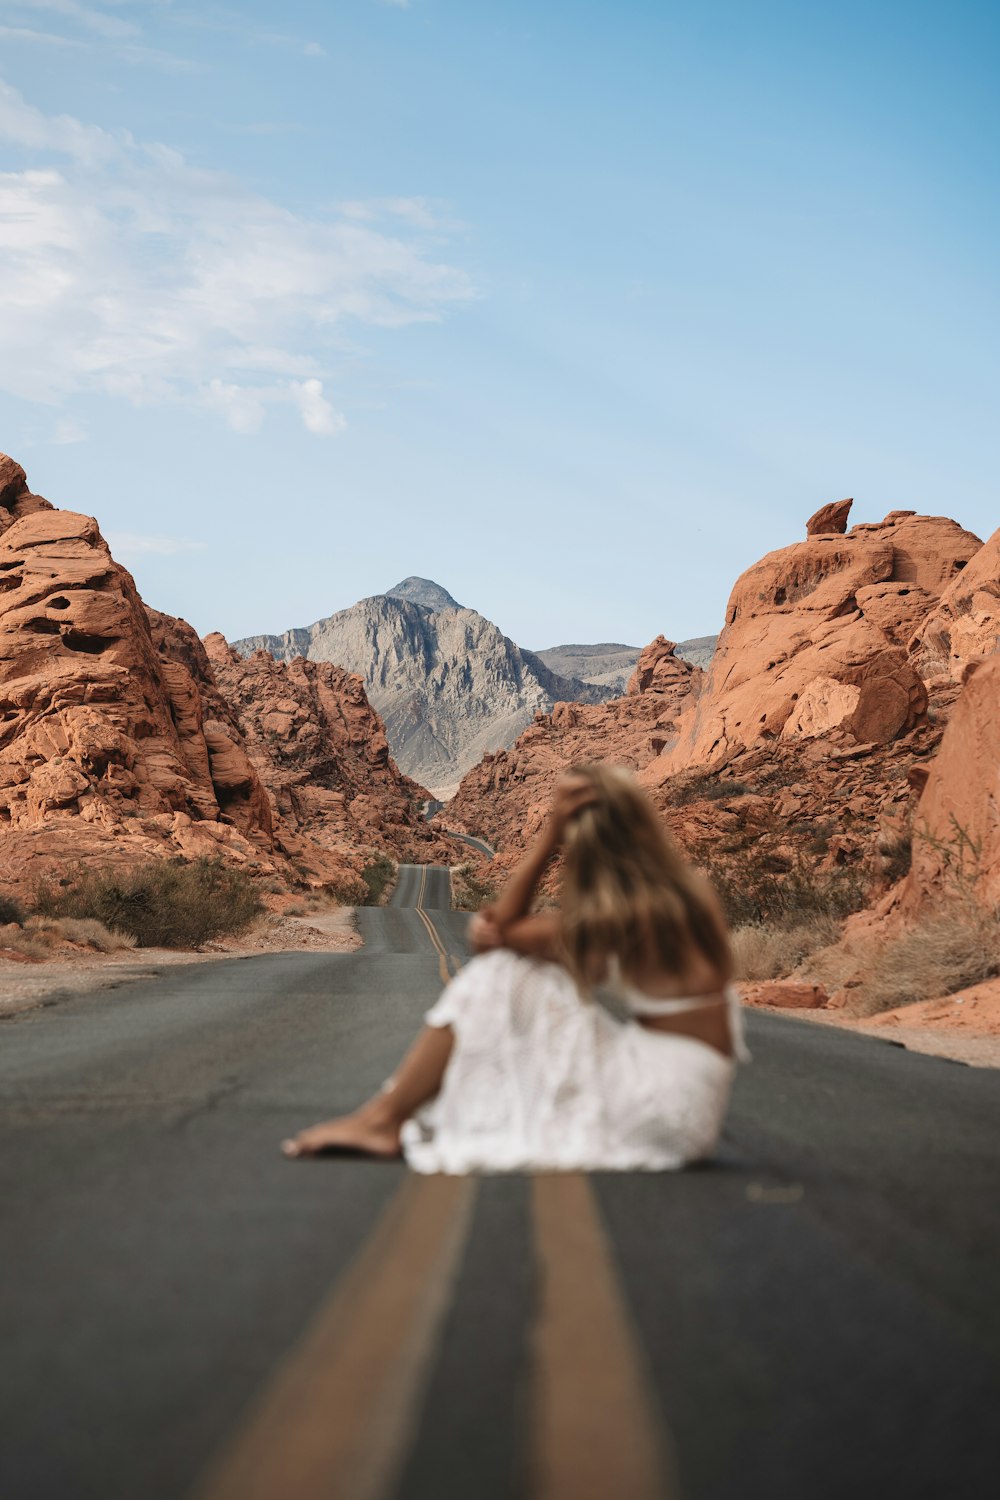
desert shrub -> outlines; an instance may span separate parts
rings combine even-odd
[[[889,884],[894,884],[909,872],[912,861],[912,838],[908,835],[902,835],[887,839],[880,843],[879,850],[882,861],[882,873]]]
[[[704,861],[731,927],[766,925],[788,929],[812,918],[842,918],[859,909],[867,902],[869,883],[855,866],[838,866],[824,872],[801,863],[784,872],[766,868],[764,862],[749,851],[720,865],[709,859]]]
[[[129,934],[140,947],[194,948],[215,937],[242,931],[264,910],[250,876],[225,865],[220,859],[201,858],[190,863],[178,861],[152,861],[127,869],[106,868],[76,873],[60,886],[41,886],[36,894],[35,909],[40,916],[96,920],[111,929]]]
[[[138,945],[133,934],[121,930],[108,928],[103,922],[93,918],[76,918],[66,917],[56,920],[53,924],[61,937],[68,941],[91,947],[100,952],[105,953],[133,949]]]
[[[23,924],[25,914],[21,905],[15,898],[0,893],[0,926],[11,924]]]
[[[493,883],[477,874],[475,867],[470,863],[452,869],[452,892],[456,910],[477,911],[488,905],[495,899],[496,889]]]
[[[378,905],[387,887],[395,877],[396,868],[391,859],[382,854],[374,861],[366,865],[361,872],[361,878],[367,889],[367,897],[362,904],[369,905]]]
[[[675,805],[685,805],[702,800],[714,801],[746,795],[749,789],[742,783],[732,778],[727,779],[710,773],[696,773],[673,788],[671,800]]]
[[[949,994],[1000,975],[1000,913],[983,909],[972,902],[956,901],[936,915],[890,938],[868,944],[859,967],[861,982],[858,993],[861,1010],[868,1015],[916,1001]]]
[[[835,943],[840,935],[840,922],[830,915],[814,915],[806,921],[787,927],[756,923],[739,926],[732,931],[732,944],[736,978],[749,981],[766,980],[785,977],[804,960],[820,949]]]
[[[3,928],[0,938],[0,948],[19,955],[24,958],[41,960],[50,956],[52,949],[51,942],[41,935],[34,934],[17,924],[9,924]]]

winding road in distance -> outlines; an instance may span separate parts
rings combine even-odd
[[[0,1495],[10,1500],[625,1500],[685,1495],[690,1500],[981,1500],[995,1492],[1000,1465],[1000,1093],[997,1076],[796,1020],[749,1016],[754,1062],[740,1076],[720,1159],[687,1174],[418,1179],[398,1164],[283,1160],[278,1142],[304,1124],[353,1105],[387,1076],[446,977],[465,960],[464,915],[450,911],[446,869],[403,867],[391,906],[358,912],[365,946],[353,954],[291,953],[165,969],[154,979],[19,1015],[0,1024],[0,1189],[3,1271],[0,1293]]]

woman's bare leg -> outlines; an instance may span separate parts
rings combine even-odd
[[[452,1027],[428,1027],[424,1026],[396,1072],[379,1093],[353,1113],[314,1126],[282,1144],[282,1151],[289,1157],[311,1156],[331,1146],[354,1148],[378,1156],[391,1158],[400,1156],[400,1132],[402,1124],[422,1105],[438,1093],[454,1043]]]

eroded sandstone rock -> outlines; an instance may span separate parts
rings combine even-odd
[[[997,530],[957,573],[923,621],[915,626],[909,645],[911,660],[925,678],[958,677],[966,663],[990,655],[1000,649],[1000,530]]]
[[[729,601],[725,625],[702,693],[688,705],[677,740],[646,773],[652,785],[695,765],[723,765],[758,741],[777,738],[811,738],[842,730],[857,743],[887,743],[921,723],[927,708],[927,690],[903,644],[904,634],[917,627],[980,547],[979,540],[948,519],[893,512],[882,523],[857,525],[846,535],[816,534],[806,541],[767,555],[739,578]]]
[[[1000,904],[1000,655],[993,655],[969,671],[914,812],[913,864],[900,893],[899,912],[906,919],[939,906],[941,902],[971,895],[987,906]]]
[[[825,505],[812,515],[806,523],[807,537],[825,534],[842,534],[846,532],[849,514],[854,500],[849,498]]]

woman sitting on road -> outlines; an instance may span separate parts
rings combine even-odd
[[[745,1056],[725,925],[710,886],[686,864],[632,776],[621,770],[586,765],[567,774],[557,786],[545,827],[493,907],[471,920],[469,937],[478,953],[447,986],[403,1063],[379,1094],[354,1113],[311,1128],[283,1145],[286,1155],[359,1154],[390,1158],[404,1154],[411,1168],[424,1173],[528,1170],[671,1170],[710,1154],[718,1140],[737,1059]],[[549,858],[562,847],[565,858],[560,911],[530,915],[533,898]],[[593,997],[597,988],[606,991],[624,1019]]]

